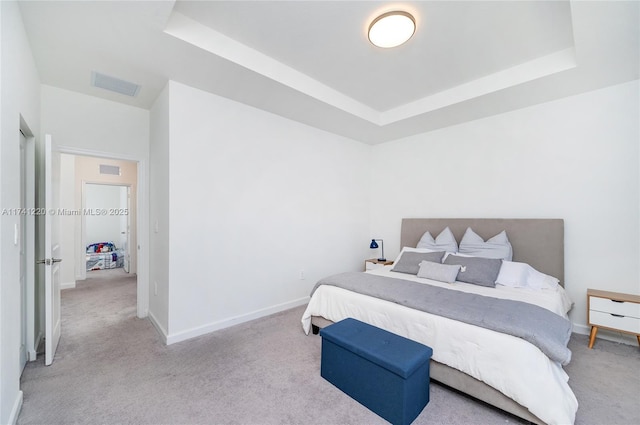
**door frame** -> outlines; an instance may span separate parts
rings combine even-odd
[[[123,265],[124,270],[126,273],[130,273],[131,267],[131,226],[130,213],[122,216],[120,222],[122,235],[123,224],[125,233],[124,242],[126,247]],[[131,185],[122,186],[121,188],[120,208],[125,208],[129,213],[131,210]],[[122,243],[122,238],[119,242]],[[122,197],[124,194],[124,201]],[[122,189],[126,189],[123,192]]]
[[[128,183],[117,183],[107,182],[109,183],[89,180],[82,180],[81,185],[81,207],[82,211],[86,211],[86,197],[87,185],[95,185],[108,186],[122,188],[127,188],[129,194],[132,185]],[[87,241],[86,217],[83,213],[81,216],[81,247],[87,247]],[[125,255],[130,257],[130,252],[131,248],[130,243],[131,238],[130,235],[130,231],[128,228],[127,243],[127,250]],[[87,272],[86,268],[81,270],[82,280],[86,279]],[[80,255],[84,258],[86,253],[83,250],[77,254]],[[138,236],[136,228],[136,242]],[[136,274],[138,265],[136,264]],[[131,215],[127,214],[127,218]],[[120,205],[118,208],[122,208]],[[137,216],[137,210],[136,212],[136,218]],[[136,207],[137,209],[137,202]]]
[[[14,236],[19,243],[20,272],[19,273],[20,278],[21,310],[21,333],[20,356],[20,366],[23,371],[29,359],[29,346],[31,345],[27,334],[27,305],[28,303],[27,298],[28,288],[27,279],[29,263],[27,261],[28,244],[27,243],[27,226],[28,218],[26,212],[19,216],[18,230]],[[27,138],[21,129],[19,138],[20,142],[20,202],[19,207],[25,211],[27,207],[27,194],[28,190],[27,181]]]
[[[27,361],[35,361],[37,356],[37,348],[43,336],[42,333],[35,335],[36,323],[35,325],[36,312],[35,275],[35,268],[38,267],[35,262],[36,250],[36,240],[35,236],[36,230],[35,215],[31,214],[26,214],[26,232],[24,236],[26,253],[26,302],[25,311],[22,312],[26,326],[26,331],[22,330],[26,335]],[[20,120],[19,129],[25,137],[25,195],[25,206],[28,211],[33,211],[35,208],[36,164],[36,139],[23,117],[20,114]]]
[[[138,157],[134,155],[118,154],[108,152],[58,145],[56,149],[59,153],[81,156],[86,156],[110,159],[130,161],[137,163],[137,191],[136,204],[137,214],[136,218],[137,246],[137,292],[137,317],[142,318],[147,317],[149,308],[149,254],[148,247],[149,235],[148,220],[149,214],[148,207],[149,203],[148,182],[148,159],[143,157]]]

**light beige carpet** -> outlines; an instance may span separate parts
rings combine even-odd
[[[319,376],[321,337],[304,335],[299,323],[304,308],[298,308],[170,346],[163,345],[153,326],[147,320],[135,318],[135,279],[117,270],[88,273],[91,278],[72,289],[63,291],[62,302],[63,322],[62,338],[53,366],[45,367],[41,358],[27,365],[22,380],[24,404],[17,424],[385,424],[385,421],[338,390]],[[570,383],[580,403],[576,424],[640,425],[640,349],[599,339],[593,350],[587,349],[587,336],[574,335],[570,343],[574,359],[566,369],[571,378]],[[433,383],[430,402],[414,424],[491,424],[522,423],[519,419]]]

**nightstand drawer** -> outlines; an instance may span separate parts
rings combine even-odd
[[[640,334],[640,318],[625,316],[615,316],[610,313],[606,313],[592,310],[589,313],[589,324],[595,326],[600,326],[624,331],[637,334]]]
[[[593,347],[599,327],[607,328],[615,331],[631,333],[636,335],[639,345],[640,343],[640,295],[620,293],[589,288],[587,291],[588,312],[588,324],[592,326],[589,339],[589,348]]]
[[[612,313],[624,316],[640,318],[640,304],[631,302],[620,302],[610,299],[591,296],[590,298],[589,305],[590,310],[594,310],[605,313]]]

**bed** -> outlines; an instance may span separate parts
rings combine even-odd
[[[343,288],[321,285],[314,292],[302,318],[303,330],[308,333],[349,316],[428,345],[434,349],[430,378],[531,422],[539,424],[574,424],[578,403],[568,383],[568,378],[559,361],[551,359],[537,347],[524,339],[425,312]],[[572,304],[562,286],[564,275],[564,225],[562,219],[402,219],[401,247],[414,247],[427,230],[435,237],[448,226],[458,242],[469,227],[485,240],[505,230],[511,244],[513,255],[512,261],[526,263],[541,273],[557,277],[560,283],[555,289],[536,290],[529,288],[496,287],[486,288],[459,282],[449,284],[394,272],[392,265],[359,274],[365,276],[399,278],[433,286],[535,304],[566,319]]]
[[[124,265],[124,250],[117,248],[112,242],[98,242],[87,245],[86,252],[86,271],[110,269],[121,267]]]

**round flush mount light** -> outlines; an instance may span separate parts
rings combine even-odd
[[[373,20],[369,27],[368,34],[369,40],[376,46],[383,48],[390,48],[398,46],[409,40],[414,34],[416,27],[415,20],[411,14],[403,11],[392,11],[382,14]]]

